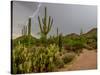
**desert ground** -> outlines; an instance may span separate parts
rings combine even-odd
[[[95,69],[97,68],[97,52],[94,50],[88,51],[90,50],[84,49],[82,53],[80,55],[75,58],[76,59],[72,61],[72,64],[71,62],[68,66],[68,64],[64,66],[65,67],[58,70],[60,71],[68,71],[81,70]]]

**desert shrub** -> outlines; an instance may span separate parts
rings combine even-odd
[[[55,62],[56,66],[56,67],[60,68],[64,67],[64,63],[62,59],[60,58],[56,58]]]
[[[57,47],[54,43],[53,45],[49,45],[49,46],[45,48],[46,47],[34,47],[29,49],[25,48],[24,48],[21,46],[20,46],[13,50],[13,63],[12,68],[13,66],[13,72],[14,74],[19,73],[23,73],[38,72],[43,72],[54,71],[54,70],[57,66],[55,62],[56,62],[56,59],[57,61],[58,62],[62,62],[59,60],[57,60],[58,58],[57,56],[56,58],[56,53],[60,51],[59,50],[58,45]]]
[[[88,47],[87,49],[90,49],[90,47],[93,51],[93,49],[97,49],[97,33],[92,33],[92,34],[87,36],[86,39],[87,39],[86,43]]]
[[[84,43],[86,43],[81,39],[67,39],[65,44],[64,47],[66,50],[73,51],[77,53],[79,51],[84,47]]]
[[[58,44],[58,38],[54,36],[50,36],[47,40],[48,42],[47,43],[48,45],[53,44]]]
[[[89,38],[87,38],[87,45],[91,47],[93,49],[97,49],[97,35],[95,35],[97,34],[93,35]]]
[[[63,60],[65,64],[69,63],[70,62],[74,59],[75,55],[75,53],[67,53],[63,56]]]

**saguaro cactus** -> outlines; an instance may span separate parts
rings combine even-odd
[[[81,36],[83,33],[83,29],[81,27],[80,34]]]
[[[29,18],[28,23],[28,35],[31,35],[31,18]]]
[[[25,24],[22,29],[22,36],[24,36],[23,39],[24,41],[26,39],[27,33],[27,26]],[[22,42],[23,48],[25,48],[25,41]],[[18,43],[20,46],[21,41],[19,39]]]
[[[58,26],[57,28],[57,38],[58,36]]]
[[[43,35],[45,40],[47,39],[47,35],[50,31],[53,23],[53,20],[50,15],[47,23],[47,8],[45,6],[45,14],[43,18],[42,19],[42,23],[39,16],[38,15],[38,19],[40,30]]]
[[[31,34],[31,18],[29,18],[28,21],[28,45],[30,46]]]
[[[62,34],[59,35],[59,40],[58,45],[59,47],[59,51],[61,51],[63,42],[62,41]]]
[[[27,35],[27,26],[23,26],[22,31],[22,35]]]

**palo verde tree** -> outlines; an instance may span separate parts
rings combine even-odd
[[[43,18],[41,19],[38,15],[38,20],[41,34],[42,34],[41,38],[44,40],[42,41],[46,43],[47,38],[47,34],[50,32],[53,22],[53,17],[52,19],[50,15],[48,19],[47,14],[47,8],[45,6],[45,14]],[[41,21],[42,19],[42,23]]]

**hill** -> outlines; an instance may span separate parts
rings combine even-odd
[[[24,35],[25,36],[21,36],[17,38],[12,40],[12,43],[14,47],[20,44],[23,44],[27,46],[30,44],[31,45],[36,43],[37,39],[31,35],[30,36]]]
[[[92,29],[86,33],[85,33],[81,35],[77,35],[76,33],[72,33],[65,36],[64,35],[63,43],[64,41],[64,45],[66,45],[66,47],[70,45],[70,46],[74,46],[77,47],[75,46],[84,47],[88,49],[97,49],[97,28],[94,28]]]
[[[97,36],[97,28],[94,28],[92,29],[86,33],[83,33],[81,36],[86,37],[86,38],[90,38],[94,36]],[[80,35],[79,35],[75,33],[70,33],[72,34],[69,34],[63,37],[66,38],[79,38],[80,36]]]
[[[87,37],[85,38],[90,38],[97,37],[97,28],[94,28],[92,29],[86,33],[85,33],[81,36]]]
[[[65,38],[79,38],[79,35],[75,33],[73,33],[66,35]]]

